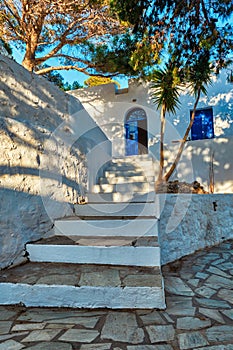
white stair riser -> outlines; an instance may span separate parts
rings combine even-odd
[[[118,192],[108,193],[90,193],[87,195],[89,202],[94,203],[102,203],[107,202],[107,203],[111,202],[116,203],[137,203],[154,202],[155,198],[155,192],[153,191],[149,192],[149,194],[146,190],[145,192],[129,193],[122,193]]]
[[[139,171],[143,171],[145,172],[147,170],[152,169],[154,168],[154,164],[150,161],[135,161],[130,163],[124,162],[113,163],[104,169],[105,171],[112,170],[130,170]]]
[[[164,293],[163,288],[155,287],[127,287],[123,288],[119,287],[95,287],[85,286],[79,287],[62,285],[33,285],[9,283],[0,283],[0,304],[5,305],[13,305],[22,303],[27,307],[59,307],[82,308],[89,308],[93,309],[100,308],[123,309],[153,309],[155,308],[162,309],[166,308]]]
[[[134,171],[136,170],[106,170],[104,174],[104,175],[106,178],[121,177],[139,176],[152,177],[156,176],[153,169],[149,169],[145,172],[142,170]]]
[[[104,171],[104,175],[107,172],[111,173],[120,172],[130,172],[139,173],[143,172],[143,170],[142,168],[138,166],[128,165],[118,165],[114,164],[116,165],[111,165],[105,168]]]
[[[141,176],[132,176],[130,177],[113,177],[107,178],[103,177],[99,179],[99,183],[100,185],[105,184],[120,184],[135,183],[143,182],[147,183],[154,182],[154,177],[150,176],[151,177]]]
[[[149,192],[154,190],[155,185],[154,183],[140,182],[134,182],[136,183],[121,184],[117,184],[113,185],[113,184],[94,185],[93,187],[94,193],[98,193],[102,192],[106,193],[119,192],[125,193],[126,192],[136,192],[134,193],[145,191],[145,192]]]
[[[103,216],[107,217],[108,216],[120,217],[135,216],[142,216],[147,217],[156,216],[157,212],[158,212],[156,203],[122,203],[116,204],[112,203],[106,204],[97,204],[91,203],[93,204],[79,205],[74,206],[75,210],[75,214],[79,216],[95,216],[93,217]]]
[[[74,236],[85,236],[83,237],[92,236],[114,236],[118,237],[125,236],[131,237],[152,236],[158,236],[158,221],[154,219],[122,220],[63,220],[65,219],[55,221],[55,235]]]
[[[99,184],[111,184],[124,183],[141,182],[147,182],[145,176],[143,175],[133,175],[135,176],[123,177],[109,177],[111,178],[101,177],[99,180]]]
[[[120,157],[114,157],[112,160],[112,162],[123,160],[121,161],[127,161],[127,162],[137,159],[143,160],[144,159],[148,160],[152,160],[152,156],[148,154],[144,154],[140,155],[132,155]]]
[[[28,244],[26,248],[31,262],[58,262],[63,263],[86,264],[90,264],[131,266],[160,267],[160,247],[123,247],[119,246],[109,247],[66,245],[52,245]]]
[[[145,175],[143,171],[143,170],[130,169],[122,170],[115,170],[117,169],[116,166],[114,170],[108,169],[104,171],[104,176],[107,177],[111,178],[117,176],[115,177],[121,176],[125,177],[134,176],[140,176]]]
[[[147,155],[143,156],[136,155],[138,156],[129,156],[122,158],[113,158],[111,162],[111,164],[137,164],[135,165],[142,163],[148,163],[153,164],[153,159]]]
[[[142,159],[138,157],[139,158],[130,159],[126,157],[127,158],[121,159],[113,159],[111,165],[118,165],[116,166],[125,165],[137,166],[141,167],[143,165],[148,165],[152,166],[153,164],[153,163],[152,159],[150,159],[146,158]]]

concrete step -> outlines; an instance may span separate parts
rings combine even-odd
[[[142,167],[138,165],[137,166],[132,164],[125,164],[127,163],[118,164],[114,163],[114,164],[111,163],[106,167],[104,171],[114,171],[112,172],[119,171],[130,171],[135,173],[144,171],[143,170]]]
[[[136,193],[122,193],[118,192],[106,193],[87,193],[88,201],[91,203],[137,203],[154,202],[156,196],[154,190],[150,192],[144,191],[140,191]]]
[[[123,158],[116,158],[112,159],[111,163],[108,164],[116,165],[114,164],[119,165],[130,164],[136,166],[143,166],[140,164],[147,165],[153,165],[153,160],[152,158],[144,157],[127,157]]]
[[[133,164],[131,163],[138,162],[144,161],[153,162],[153,158],[150,156],[146,154],[144,155],[134,155],[130,156],[120,157],[113,158],[111,162],[114,163],[120,163],[118,162]]]
[[[106,193],[119,192],[123,193],[127,192],[131,193],[132,192],[149,192],[153,191],[155,186],[154,182],[149,183],[145,182],[135,182],[133,183],[114,184],[110,184],[94,185],[93,188],[93,192],[95,193],[99,193],[101,192]]]
[[[151,267],[155,266],[160,267],[160,247],[126,246],[117,245],[119,246],[104,246],[105,242],[103,241],[101,246],[96,246],[89,240],[89,245],[81,246],[76,244],[72,245],[52,244],[27,244],[26,248],[30,261],[35,262],[48,262],[82,264],[96,264],[132,266],[146,266]]]
[[[127,236],[117,237],[107,236],[103,237],[89,236],[88,237],[82,236],[65,236],[51,235],[50,237],[44,238],[33,243],[33,244],[48,245],[52,244],[53,245],[64,245],[69,246],[67,245],[90,246],[104,246],[108,247],[115,246],[126,246],[133,247],[131,246],[140,247],[159,247],[158,241],[158,237],[156,236],[136,237],[132,236],[126,237]]]
[[[108,168],[107,169],[104,173],[104,176],[109,178],[117,176],[129,177],[130,176],[144,176],[144,174],[143,170],[139,169],[137,170],[133,169],[119,170],[118,168],[118,171],[116,166],[115,169],[116,170],[112,170]]]
[[[100,185],[105,184],[120,184],[135,183],[142,182],[146,183],[155,181],[154,180],[154,177],[150,176],[151,177],[147,177],[143,175],[137,175],[133,176],[129,176],[125,177],[121,176],[109,177],[100,177],[99,182]]]
[[[85,265],[54,263],[35,263],[29,262],[23,265],[0,271],[0,305],[9,305],[22,304],[28,307],[60,307],[83,308],[140,309],[165,309],[164,285],[162,276],[159,268],[111,266],[101,265]]]
[[[55,220],[54,225],[54,231],[56,235],[73,236],[93,236],[97,237],[100,236],[104,237],[108,236],[123,237],[137,237],[154,236],[158,236],[158,220],[154,218],[152,219],[122,219],[113,220],[109,219],[105,220],[81,220],[74,217],[59,220]]]
[[[128,163],[123,161],[115,162],[108,165],[105,169],[106,170],[132,170],[141,171],[145,171],[148,169],[153,169],[154,167],[154,165],[152,161],[145,160],[139,161],[141,160],[134,160],[136,161],[132,161],[132,163]]]
[[[111,203],[105,204],[97,203],[89,203],[85,205],[74,205],[75,214],[80,217],[88,217],[92,216],[96,217],[100,216],[111,217],[139,217],[137,216],[144,217],[157,217],[159,212],[159,204],[157,199],[157,203],[153,202],[154,203]]]
[[[117,170],[109,169],[104,172],[104,176],[107,178],[119,177],[123,177],[140,176],[151,177],[155,177],[154,170],[152,169],[147,169],[147,171],[146,172],[141,169],[139,170],[121,170],[116,167],[114,168]]]

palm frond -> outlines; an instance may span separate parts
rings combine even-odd
[[[181,85],[181,80],[179,76],[179,72],[178,69],[170,64],[167,64],[164,69],[159,69],[154,71],[152,78],[151,84],[152,94],[152,100],[157,106],[159,108],[163,105],[165,106],[167,111],[174,113],[176,108],[178,108],[180,103],[179,101],[179,97]]]
[[[199,57],[199,58],[191,68],[190,66],[187,72],[187,79],[191,92],[195,96],[197,96],[198,92],[199,91],[203,93],[205,96],[207,93],[207,86],[211,84],[211,68],[209,60],[209,56],[208,53],[206,53]]]

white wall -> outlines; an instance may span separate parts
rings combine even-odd
[[[173,175],[173,179],[177,178],[183,181],[191,182],[195,180],[199,181],[207,191],[210,190],[210,184],[213,183],[214,189],[214,193],[233,193],[233,136],[224,137],[194,141],[188,141],[185,146],[185,148],[175,174]],[[172,161],[176,153],[177,145],[175,146],[170,146],[167,151],[169,160]],[[213,171],[210,169],[213,168]]]
[[[215,127],[215,140],[188,141],[183,156],[182,160],[173,178],[178,178],[182,181],[190,181],[197,180],[201,182],[208,188],[209,186],[211,158],[213,155],[214,161],[213,167],[215,171],[215,192],[233,192],[233,186],[232,182],[233,176],[232,168],[233,166],[232,148],[233,128],[233,85],[227,82],[227,72],[222,72],[218,78],[213,77],[213,83],[209,86],[207,96],[201,96],[200,102],[197,108],[201,108],[209,106],[213,107]],[[157,162],[159,158],[160,118],[160,111],[157,110],[151,98],[151,91],[147,83],[134,81],[130,81],[128,92],[121,94],[116,94],[115,88],[114,84],[103,85],[95,87],[73,91],[71,94],[79,98],[90,115],[95,119],[97,123],[103,130],[112,143],[112,153],[114,157],[125,156],[124,120],[127,113],[131,108],[137,107],[141,107],[146,111],[148,120],[148,140],[149,152]],[[165,139],[166,155],[166,164],[169,165],[174,157],[179,144],[179,140],[181,140],[188,124],[190,116],[190,111],[193,107],[194,101],[194,97],[182,93],[180,100],[182,105],[175,115],[167,115]]]
[[[184,256],[191,254],[200,249],[212,246],[233,238],[233,194],[193,195],[180,195],[166,194],[164,195],[159,195],[162,206],[160,219],[159,234],[159,239],[161,251],[161,260],[162,264],[174,261]]]
[[[30,73],[14,61],[0,54],[0,140],[1,144],[0,167],[0,268],[4,268],[22,257],[25,243],[42,238],[52,227],[54,218],[74,215],[73,204],[77,202],[77,197],[87,190],[88,174],[91,182],[101,159],[111,156],[111,150],[110,143],[106,136],[89,115],[78,100],[60,90],[46,79]],[[94,153],[96,157],[90,157]]]
[[[157,122],[154,123],[154,119],[157,115],[158,122],[159,120],[159,113],[150,107],[154,107],[150,100],[148,98],[148,86],[144,83],[139,84],[130,82],[128,93],[120,94],[116,94],[114,84],[110,84],[84,89],[77,90],[71,93],[80,100],[90,115],[95,119],[97,123],[103,130],[108,137],[112,141],[113,147],[112,152],[114,157],[125,155],[124,123],[124,119],[127,111],[134,107],[143,106],[147,114],[149,126],[149,130],[158,137],[159,133],[159,123]],[[137,100],[134,103],[133,100]]]
[[[146,109],[149,122],[149,128],[152,135],[156,137],[159,132],[159,112],[153,102],[151,96],[151,91],[148,84],[143,82],[139,82],[131,80],[129,83],[128,93],[122,94],[116,94],[114,84],[110,84],[78,90],[71,92],[74,96],[78,97],[85,107],[95,119],[99,125],[101,125],[111,139],[123,139],[123,134],[122,123],[127,112],[131,107],[140,106]],[[209,106],[213,107],[215,127],[215,136],[217,137],[233,135],[233,84],[227,83],[227,71],[223,71],[218,77],[214,76],[212,80],[212,85],[209,84],[207,96],[201,96],[198,108],[208,107]],[[190,115],[190,111],[193,107],[194,101],[194,97],[190,96],[186,90],[180,96],[181,107],[177,110],[176,115],[167,115],[167,119],[166,142],[177,140],[183,136],[189,121]]]

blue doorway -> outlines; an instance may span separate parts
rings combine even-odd
[[[126,156],[134,155],[147,154],[148,152],[148,146],[147,123],[147,117],[145,111],[141,108],[134,108],[129,111],[126,115],[125,122],[125,136],[126,148],[125,150]]]

